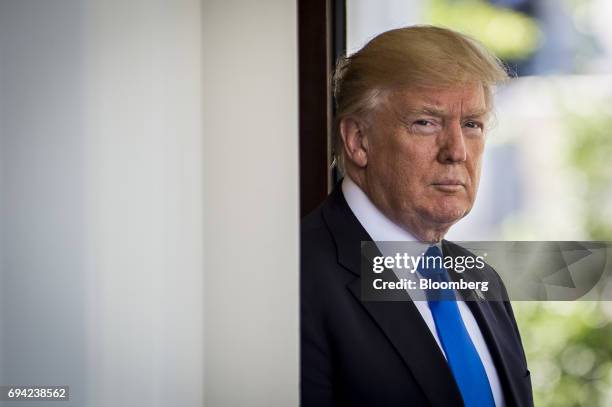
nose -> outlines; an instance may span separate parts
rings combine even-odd
[[[457,122],[450,124],[440,136],[440,147],[438,155],[438,160],[444,164],[451,164],[463,162],[467,160],[467,154],[465,142],[461,124]]]

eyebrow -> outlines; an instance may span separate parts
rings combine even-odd
[[[447,111],[443,109],[440,109],[434,106],[425,106],[420,108],[410,109],[406,112],[409,114],[425,114],[442,117],[448,116]],[[489,110],[485,108],[486,109],[480,109],[470,112],[463,117],[467,118],[475,118],[485,116],[489,113]]]

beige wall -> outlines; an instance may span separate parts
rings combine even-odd
[[[298,248],[297,81],[296,18],[295,1],[205,1],[203,9],[203,38],[210,40],[204,47],[204,130],[207,135],[204,142],[205,224],[205,268],[212,271],[205,275],[206,342],[205,353],[205,396],[207,404],[215,406],[297,406],[298,370]]]
[[[298,249],[297,82],[296,18],[295,1],[242,1],[220,0],[205,2],[203,7],[204,69],[204,131],[208,136],[204,140],[205,270],[206,345],[205,350],[205,398],[208,406],[297,406],[298,370]]]

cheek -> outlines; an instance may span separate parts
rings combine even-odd
[[[429,139],[422,139],[418,140],[412,139],[407,136],[404,143],[397,143],[389,153],[392,158],[388,164],[393,167],[391,177],[395,178],[402,193],[401,198],[405,200],[408,195],[414,200],[426,193],[426,187],[436,161],[435,145],[429,142]]]
[[[481,171],[481,165],[482,161],[478,160],[475,164],[472,177],[472,183],[475,191],[478,187],[480,179]]]
[[[421,202],[427,199],[429,192],[427,187],[428,183],[427,179],[430,172],[430,164],[424,157],[425,153],[416,153],[413,151],[408,152],[404,151],[402,155],[398,159],[396,167],[391,175],[395,182],[395,187],[397,191],[397,205],[401,207],[412,207],[416,202]]]
[[[387,200],[392,207],[401,210],[414,204],[414,202],[425,195],[424,178],[426,163],[423,158],[423,154],[401,146],[396,146],[396,148],[391,148],[386,151],[386,155],[381,160],[377,162],[374,177],[383,187],[386,192]]]
[[[484,148],[484,144],[481,140],[477,142],[474,142],[474,144],[470,146],[470,153],[468,157],[468,161],[466,167],[469,174],[471,180],[471,184],[474,190],[478,187],[482,164],[482,159]]]
[[[403,185],[407,187],[414,188],[423,183],[426,175],[430,172],[431,164],[428,151],[421,151],[411,148],[399,148],[394,151],[394,170],[401,179]]]

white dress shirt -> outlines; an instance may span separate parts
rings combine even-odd
[[[371,238],[375,241],[416,241],[414,236],[387,218],[370,200],[357,184],[346,175],[342,183],[342,191],[349,207]],[[472,341],[484,366],[493,395],[496,407],[505,406],[503,395],[499,378],[490,353],[483,336],[473,315],[464,301],[456,300],[462,318]],[[445,358],[446,357],[436,330],[435,323],[427,301],[413,301],[430,330]],[[423,243],[423,251],[427,250],[428,244]]]

